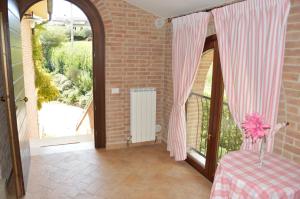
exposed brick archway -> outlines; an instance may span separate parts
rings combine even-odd
[[[202,106],[198,105],[202,103],[195,97],[190,97],[188,102],[187,113],[187,146],[190,147],[195,148],[199,148],[200,143],[196,141],[198,140],[199,142],[200,138],[200,134],[196,133],[201,129],[198,128],[201,128],[201,123],[199,127],[198,123],[202,121],[202,114],[198,114],[202,112]],[[199,65],[198,70],[195,81],[192,88],[192,92],[195,93],[202,95],[205,95],[204,91],[208,73],[209,70],[212,69],[213,65],[214,49],[210,49],[202,53],[201,60],[201,61]]]
[[[202,53],[201,63],[199,64],[199,68],[197,74],[196,79],[193,86],[192,91],[200,94],[204,94],[205,83],[207,79],[207,75],[210,68],[212,67],[213,63],[214,50],[212,49],[210,49]]]
[[[86,15],[89,20],[93,33],[93,73],[94,77],[93,81],[94,111],[94,125],[95,148],[106,148],[106,140],[105,105],[105,37],[104,24],[102,18],[99,13],[97,9],[93,3],[89,1],[75,0],[66,0],[72,3],[79,7]],[[22,17],[28,8],[32,7],[32,5],[42,0],[20,0],[19,5],[21,15]],[[108,15],[104,13],[106,17]],[[109,19],[107,22],[109,23]]]

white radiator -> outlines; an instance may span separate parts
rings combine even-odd
[[[149,141],[154,141],[156,134],[156,92],[155,88],[134,88],[130,90],[130,130],[132,138],[132,143],[144,142]]]

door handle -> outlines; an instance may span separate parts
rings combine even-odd
[[[17,102],[19,102],[24,101],[25,103],[28,102],[28,98],[26,96],[22,99],[17,100]]]

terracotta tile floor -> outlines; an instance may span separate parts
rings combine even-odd
[[[137,147],[125,149],[105,151],[103,150],[89,150],[45,155],[32,157],[31,168],[27,191],[26,199],[110,199],[194,199],[192,198],[202,199],[209,198],[211,183],[202,176],[184,161],[179,163],[171,159],[165,149],[164,145],[152,145],[150,146]]]

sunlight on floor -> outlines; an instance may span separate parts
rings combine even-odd
[[[88,117],[85,121],[83,125],[81,125],[80,132],[76,130],[77,125],[82,117],[84,113],[84,109],[78,107],[65,104],[58,102],[51,102],[49,103],[44,103],[42,109],[38,112],[39,118],[40,133],[43,138],[48,137],[57,137],[72,136],[82,134],[91,134],[91,130],[89,124]]]
[[[78,151],[83,150],[94,149],[94,140],[93,135],[89,134],[91,135],[83,135],[73,136],[63,137],[53,138],[35,139],[31,139],[30,142],[30,146],[31,156],[32,156],[57,153],[67,152]]]

